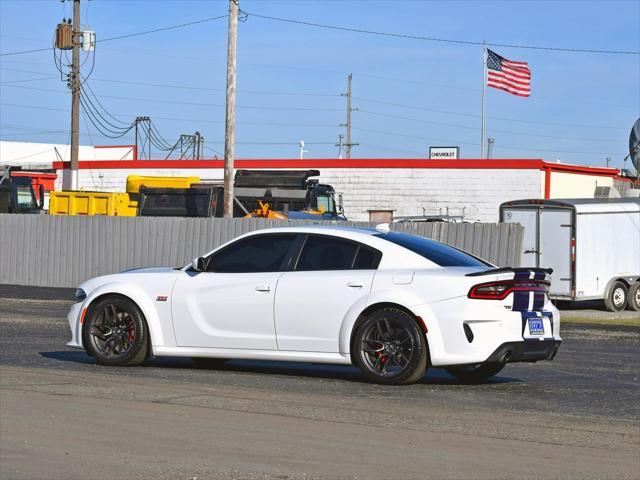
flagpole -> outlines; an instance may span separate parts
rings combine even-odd
[[[487,72],[487,50],[486,43],[487,42],[483,41],[483,73],[482,96],[481,125],[481,133],[480,154],[480,158],[484,158],[485,131],[486,126],[485,113],[485,98],[486,94]]]

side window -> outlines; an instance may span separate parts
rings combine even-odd
[[[211,272],[228,273],[271,272],[279,271],[286,256],[296,236],[292,234],[265,234],[252,236],[237,242],[212,255],[207,270]]]
[[[380,262],[382,256],[380,252],[372,248],[361,245],[358,250],[355,261],[353,265],[353,269],[360,270],[377,269]]]
[[[296,270],[300,271],[327,270],[348,270],[352,268],[354,258],[358,249],[358,244],[353,242],[334,237],[324,236],[309,236],[305,243],[297,264]]]

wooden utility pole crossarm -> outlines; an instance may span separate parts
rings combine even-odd
[[[239,0],[229,0],[227,67],[226,106],[225,131],[224,170],[224,217],[233,217],[234,179],[234,155],[235,133],[235,110],[236,88],[236,53]]]

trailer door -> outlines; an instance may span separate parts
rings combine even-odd
[[[543,268],[553,268],[552,283],[550,290],[550,295],[571,295],[571,248],[572,226],[572,214],[571,210],[549,209],[540,209],[539,228],[539,266]]]
[[[503,223],[520,223],[524,228],[523,249],[521,255],[521,267],[539,267],[538,263],[537,222],[537,209],[505,208],[503,211]]]

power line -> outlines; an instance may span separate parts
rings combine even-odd
[[[226,92],[225,88],[215,88],[173,84],[155,83],[115,79],[97,78],[93,77],[91,81],[119,84],[126,84],[140,86],[147,86],[163,88],[170,88],[187,90],[218,92]],[[341,94],[302,92],[272,91],[256,90],[240,90],[239,88],[238,93],[247,94],[277,95],[288,96],[330,97],[339,97]],[[0,70],[12,71],[22,73],[28,73],[44,75],[47,73],[28,70],[15,69],[0,67]],[[57,77],[48,76],[41,79],[57,78]],[[10,82],[2,82],[5,83],[12,83]]]
[[[162,103],[184,105],[204,107],[202,106],[213,107],[225,107],[225,104],[214,104],[198,102],[189,102],[169,100],[134,97],[127,97],[107,95],[99,95],[98,98],[107,98],[130,101],[139,101],[157,103]],[[318,111],[337,112],[342,110],[320,107],[291,107],[271,106],[249,105],[238,105],[238,108],[254,109],[259,110],[282,110],[305,111]],[[52,89],[48,89],[15,85],[5,85],[8,87],[17,88],[61,94],[66,94],[66,92]],[[4,85],[3,81],[0,86]]]
[[[0,137],[19,136],[41,135],[45,134],[64,133],[69,133],[69,131],[61,130],[45,130],[41,131],[30,132],[10,133],[8,134],[0,133]]]
[[[103,39],[97,39],[95,43],[117,40],[155,33],[204,23],[228,17],[226,14],[219,16],[206,18],[189,22],[149,30],[145,31],[126,34],[110,37]],[[0,56],[10,56],[33,53],[44,51],[49,51],[50,47],[46,48],[0,53]]]
[[[140,32],[138,32],[110,37],[103,39],[96,40],[96,42],[104,42],[116,40],[138,36],[181,28],[185,27],[204,23],[224,18],[228,16],[227,14],[218,16],[206,18],[189,22],[154,29]]]
[[[395,132],[358,128],[354,128],[354,129],[366,132],[371,133],[395,136],[430,141],[435,141],[466,145],[478,145],[474,142],[467,142],[456,140],[424,137],[420,136]],[[625,154],[610,152],[591,152],[567,150],[531,148],[525,147],[504,145],[502,146],[496,146],[493,148],[509,149],[527,151],[561,153],[582,154],[605,155],[623,155]]]
[[[27,83],[35,81],[49,80],[59,78],[56,76],[46,76],[48,77],[43,77],[26,79],[7,81],[3,81],[2,84],[5,85],[12,84]]]
[[[323,128],[336,128],[338,124],[328,124],[291,123],[269,122],[238,122],[239,126],[247,125],[256,126],[285,127],[300,127]],[[201,119],[157,116],[152,117],[157,120],[180,121],[184,122],[199,123],[224,124],[224,121],[220,120]],[[19,104],[1,102],[0,106],[6,106],[10,107],[32,109],[54,111],[65,112],[69,112],[69,109]],[[128,113],[116,113],[113,115],[128,116],[135,116],[134,114]]]
[[[0,56],[8,56],[25,54],[38,52],[45,51],[49,51],[51,47],[47,47],[47,48],[36,49],[21,51],[2,53],[0,53]]]
[[[275,21],[302,25],[334,30],[347,31],[357,33],[408,39],[436,42],[467,45],[480,46],[484,45],[496,47],[550,51],[555,51],[579,53],[620,54],[640,55],[640,51],[627,51],[571,48],[534,46],[529,45],[471,41],[455,39],[449,39],[397,33],[376,31],[358,28],[330,25],[292,19],[257,14],[248,12],[243,12],[250,16]]]
[[[359,112],[366,114],[383,117],[405,120],[413,122],[437,125],[476,131],[480,128],[464,125],[447,123],[408,117],[386,113],[360,109]],[[573,137],[550,135],[538,134],[521,132],[495,129],[491,128],[490,131],[494,133],[501,133],[513,135],[534,137],[547,138],[566,140],[590,141],[599,142],[620,142],[620,140],[604,139],[581,137]]]
[[[369,98],[353,96],[353,98],[360,101],[369,102],[384,105],[392,106],[409,109],[461,116],[479,118],[481,115],[464,112],[460,112],[437,109],[413,105],[410,105],[384,101]],[[520,123],[545,125],[582,128],[613,129],[620,131],[621,127],[595,125],[577,124],[571,124],[552,122],[546,122],[529,120],[525,120],[518,118],[487,116],[488,119],[501,120]],[[19,87],[22,88],[30,88],[28,87]]]

